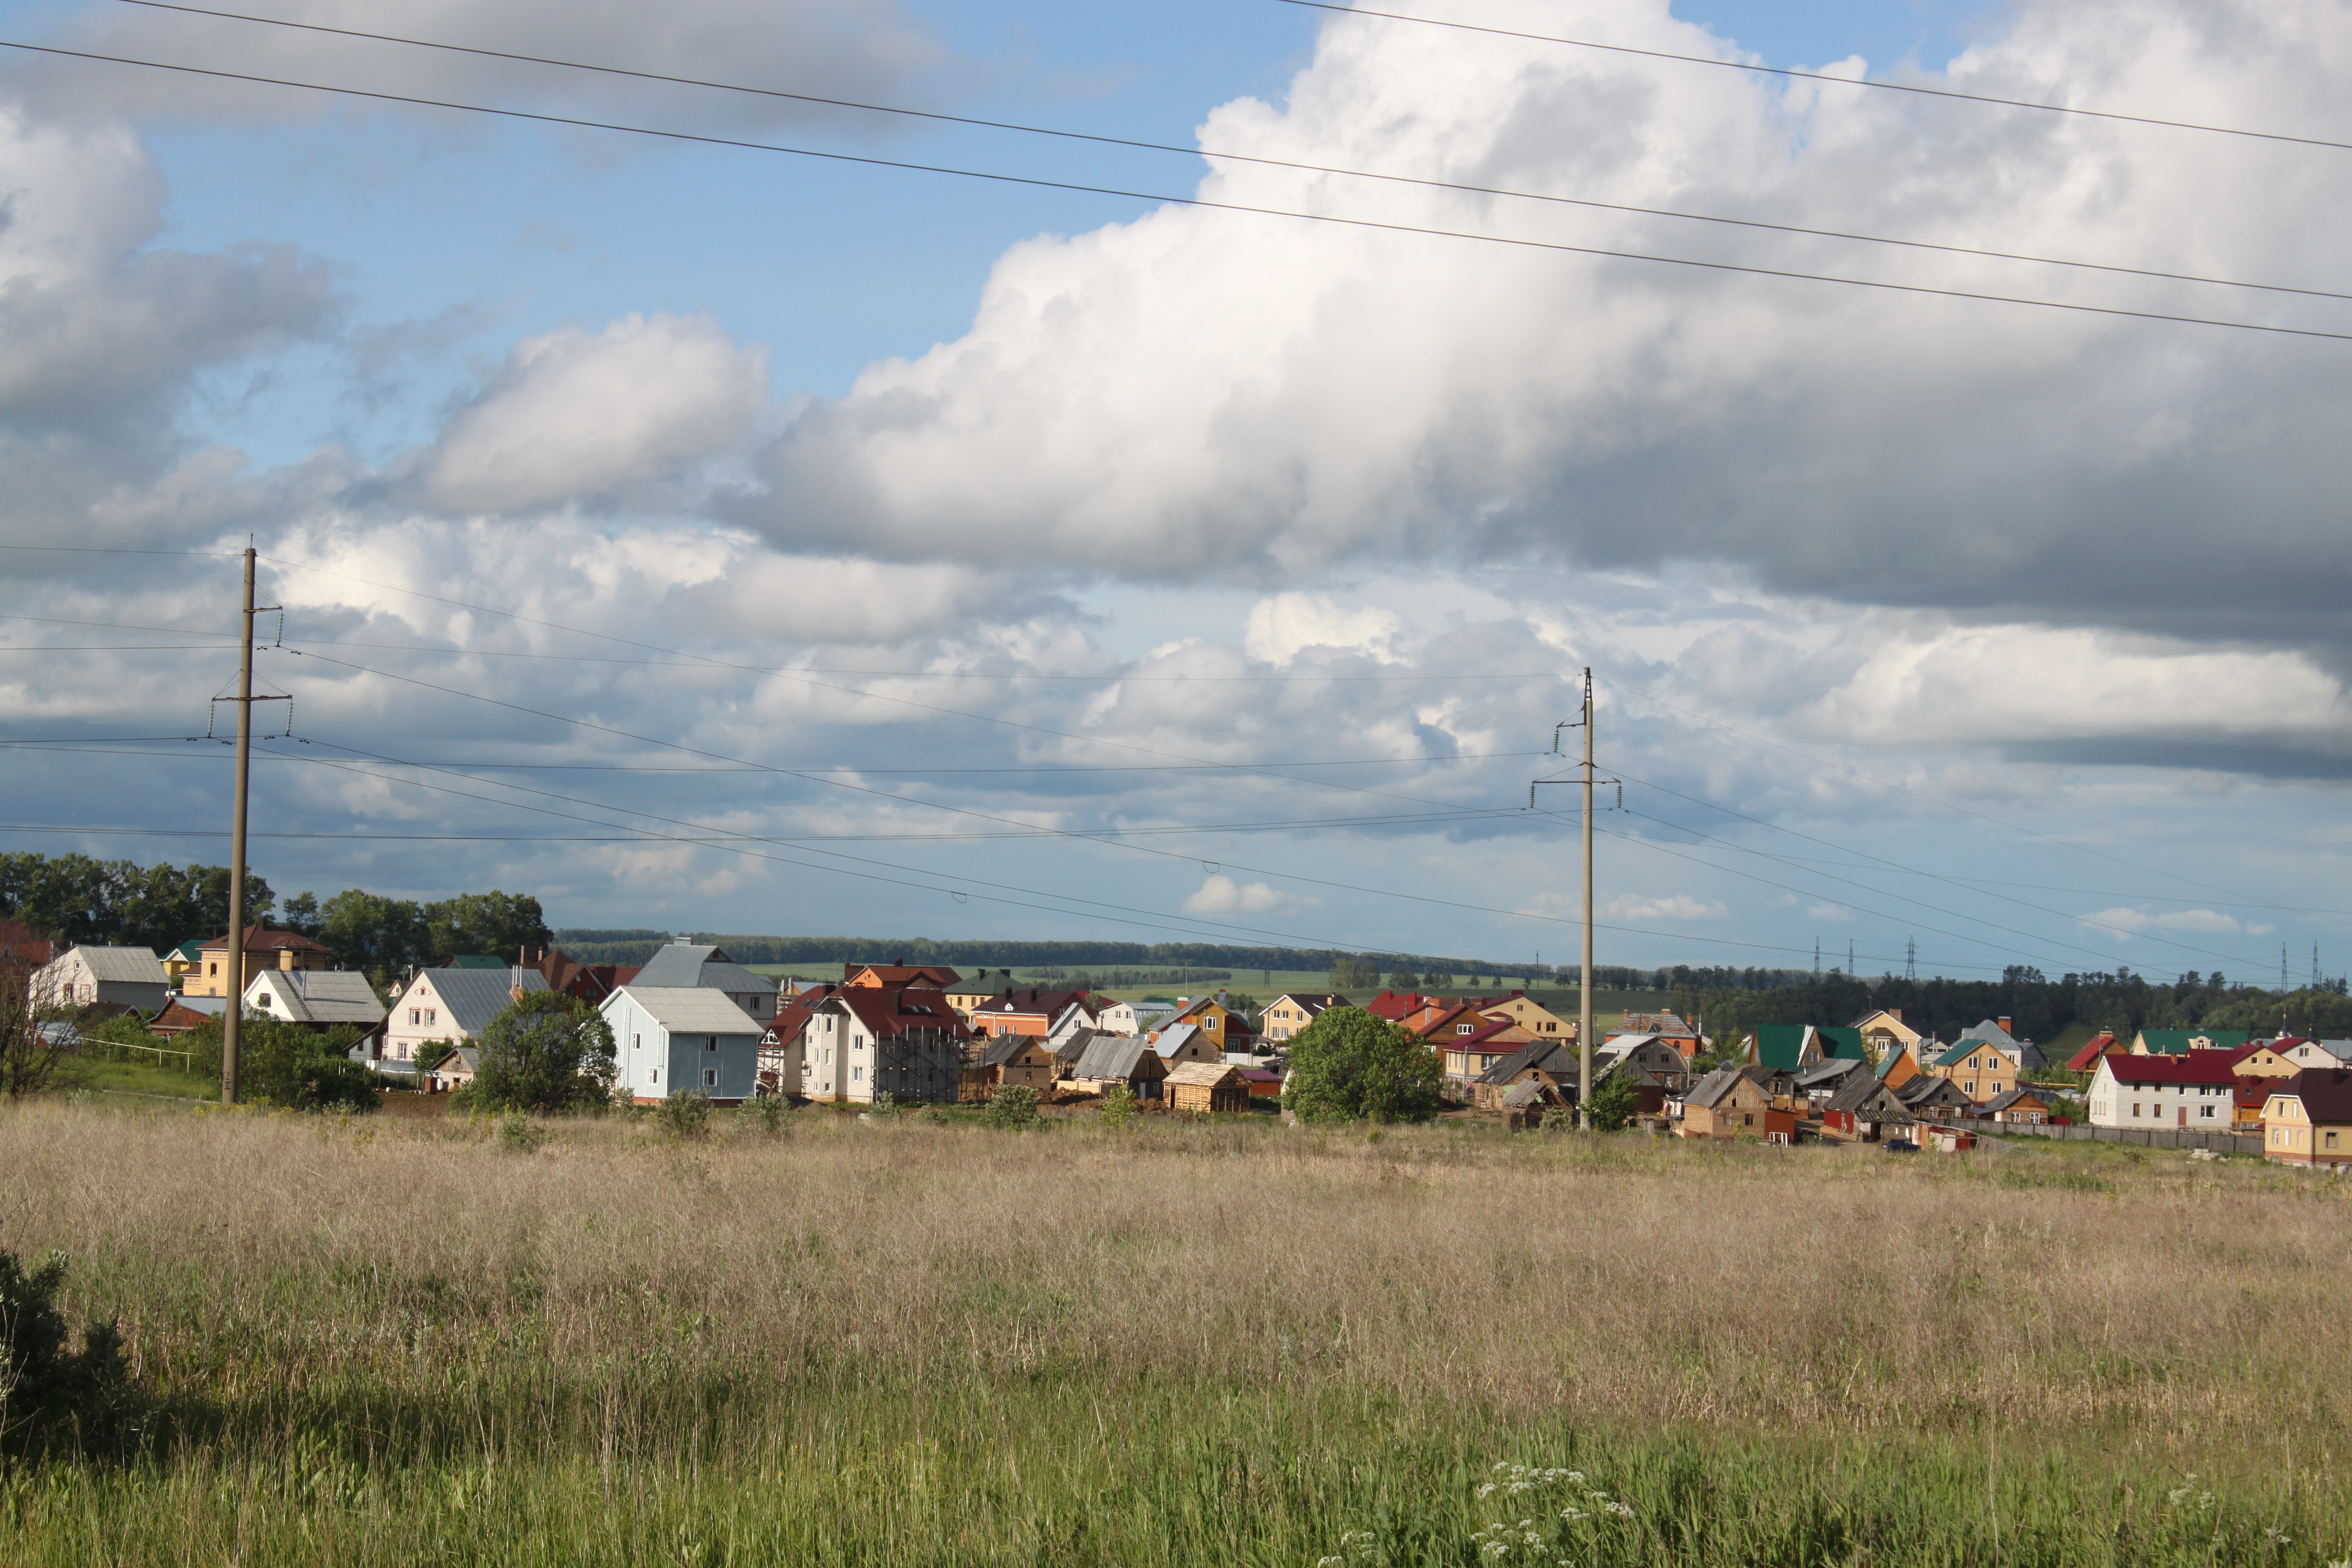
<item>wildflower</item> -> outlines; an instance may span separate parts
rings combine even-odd
[[[1317,1568],[1345,1568],[1345,1558],[1340,1556],[1325,1556],[1318,1560]]]
[[[2279,1531],[2274,1527],[2268,1527],[2264,1532],[2266,1540],[2274,1547],[2281,1546],[2291,1543],[2292,1537]]]
[[[1604,1510],[1622,1518],[1633,1518],[1633,1510],[1630,1505],[1621,1501],[1612,1501],[1602,1504]]]
[[[1490,1495],[1497,1489],[1497,1483],[1488,1482],[1479,1488],[1476,1494],[1479,1499],[1483,1499]]]

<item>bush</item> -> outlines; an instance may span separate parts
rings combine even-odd
[[[86,1449],[111,1446],[127,1434],[139,1402],[113,1322],[87,1322],[79,1352],[68,1349],[68,1323],[53,1301],[67,1268],[64,1254],[53,1252],[44,1263],[27,1274],[13,1254],[0,1249],[0,1452],[23,1452],[59,1442]]]
[[[1603,1078],[1591,1098],[1589,1108],[1592,1129],[1597,1131],[1612,1132],[1622,1130],[1633,1119],[1638,1103],[1636,1088],[1629,1072],[1620,1071]]]
[[[987,1125],[1001,1129],[1018,1129],[1035,1124],[1039,1120],[1039,1096],[1034,1088],[1024,1085],[1000,1086],[988,1101],[982,1119]]]
[[[761,1131],[771,1138],[781,1137],[785,1131],[790,1108],[788,1102],[781,1093],[759,1095],[751,1104],[751,1112]]]
[[[1328,1008],[1290,1042],[1290,1070],[1282,1099],[1283,1106],[1304,1122],[1358,1120],[1376,1121],[1426,1121],[1436,1117],[1443,1073],[1434,1053],[1409,1031],[1354,1006]]]
[[[532,1123],[522,1112],[509,1110],[499,1118],[497,1131],[499,1144],[508,1151],[522,1154],[533,1153],[544,1142],[547,1134],[544,1129]]]
[[[1099,1119],[1104,1124],[1113,1127],[1125,1127],[1137,1112],[1137,1097],[1126,1083],[1113,1083],[1103,1091]]]
[[[586,1002],[556,990],[528,993],[488,1021],[481,1037],[475,1089],[478,1103],[489,1109],[558,1112],[603,1105],[610,1097],[616,1074],[616,1050],[611,1029],[599,1012]]]
[[[680,1142],[698,1140],[708,1135],[711,1107],[709,1097],[698,1089],[692,1090],[676,1089],[655,1109],[655,1117],[664,1131]]]
[[[323,1033],[265,1016],[247,1014],[240,1023],[239,1098],[299,1110],[333,1110],[364,1112],[378,1109],[373,1071],[347,1055],[363,1034],[356,1026],[339,1026]],[[222,1020],[215,1018],[188,1031],[178,1043],[191,1053],[191,1071],[218,1080],[222,1058]]]

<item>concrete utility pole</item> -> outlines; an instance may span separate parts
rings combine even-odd
[[[245,888],[247,826],[247,802],[251,731],[256,552],[250,545],[244,551],[240,668],[237,704],[227,944],[220,1097],[223,1104],[237,1103],[241,1001],[244,977]]]
[[[1592,1086],[1594,909],[1593,830],[1594,825],[1594,710],[1591,671],[1588,666],[1584,672],[1582,719],[1584,732],[1584,752],[1582,769],[1582,845],[1583,923],[1581,936],[1581,982],[1580,1002],[1580,1072],[1578,1094],[1579,1126],[1589,1132],[1592,1125],[1589,1103]]]
[[[289,696],[253,697],[256,552],[250,543],[244,552],[240,672],[236,699],[237,710],[228,921],[226,993],[224,1007],[221,1103],[237,1103],[241,1025],[241,999],[246,973],[244,940],[246,929],[245,890],[247,828],[247,803],[253,702],[292,700]]]

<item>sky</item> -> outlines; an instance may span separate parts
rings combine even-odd
[[[1153,9],[1023,0],[682,0],[673,5],[255,0],[250,21],[118,0],[0,6],[0,40],[195,68],[0,51],[0,848],[225,861],[237,549],[258,550],[265,689],[295,699],[255,767],[253,865],[280,893],[532,891],[556,925],[788,933],[1260,942],[1568,963],[1580,935],[1576,797],[1570,776],[1584,668],[1596,676],[1598,960],[1998,975],[2007,966],[2300,980],[2346,968],[2346,371],[2348,140],[2334,84],[2352,58],[2344,4],[1400,0],[1379,17],[1268,0]],[[764,90],[738,92],[515,59],[521,55]],[[2102,110],[2051,114],[1942,93]]]

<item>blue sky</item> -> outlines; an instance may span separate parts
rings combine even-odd
[[[1144,756],[1230,765],[1389,758],[1343,791],[1247,773],[893,775],[912,804],[770,775],[594,774],[596,804],[762,837],[851,835],[863,880],[700,850],[271,843],[262,867],[284,890],[361,884],[429,896],[490,880],[542,892],[558,923],[803,931],[1193,934],[1561,959],[1574,945],[1566,825],[1510,816],[1583,663],[1598,666],[1631,807],[1602,846],[1609,962],[1783,962],[1823,946],[1945,966],[2261,970],[2341,934],[2343,730],[2334,346],[1423,243],[1089,195],[19,59],[1,83],[2,270],[42,310],[0,320],[25,375],[0,383],[1,542],[205,549],[240,540],[341,576],[271,570],[310,664],[274,655],[319,742],[417,760],[654,766],[664,741],[776,767],[1094,766]],[[655,29],[627,11],[285,0],[265,11],[1099,133],[1454,179],[2201,274],[2310,283],[2341,250],[2324,165],[2302,154],[1344,18],[1270,0],[1179,9],[697,0]],[[805,114],[95,4],[0,6],[0,36],[1049,178],[2087,303],[2347,330],[2333,307],[1364,188],[968,128]],[[1691,51],[1720,38],[1768,63],[1939,74],[1969,47],[1969,89],[2312,131],[2331,100],[2294,30],[2343,26],[2320,5],[2209,62],[2194,7],[1710,4],[1655,8],[1466,0],[1426,13]],[[147,654],[16,655],[7,735],[181,733],[195,707]],[[193,824],[218,812],[208,763],[13,753],[24,825]],[[219,569],[16,556],[2,613],[176,627],[219,625]],[[547,810],[272,763],[268,810],[291,832],[551,832]],[[845,705],[790,679],[564,663],[629,649],[448,608],[484,603],[741,666],[925,672]],[[898,838],[984,821],[1145,834],[1129,846]],[[6,846],[217,859],[214,842],[18,833]],[[483,703],[596,717],[597,732]],[[1335,824],[1376,809],[1455,820]],[[85,636],[17,622],[0,640]]]

